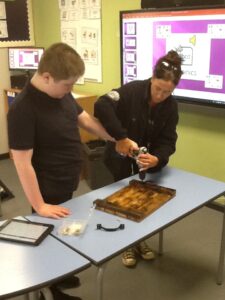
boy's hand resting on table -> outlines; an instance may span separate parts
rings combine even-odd
[[[68,216],[72,213],[71,212],[69,209],[62,206],[57,205],[53,205],[44,203],[39,208],[35,210],[38,214],[39,215],[43,217],[47,217],[57,219],[63,218]]]

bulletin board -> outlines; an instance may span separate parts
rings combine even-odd
[[[10,0],[6,1],[0,1],[0,47],[25,46],[29,46],[34,45],[33,23],[32,12],[32,5],[31,0]]]

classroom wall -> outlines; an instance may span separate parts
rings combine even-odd
[[[177,145],[177,150],[170,160],[170,165],[176,167],[220,180],[225,182],[225,109],[221,110],[214,108],[190,105],[179,104],[180,119],[178,129],[178,133],[179,137]],[[106,92],[112,88],[120,86],[120,67],[119,44],[119,10],[139,9],[141,0],[115,0],[111,1],[107,0],[102,0],[102,49],[103,83],[87,83],[84,85],[75,87],[76,92],[83,92],[100,95]],[[59,19],[58,0],[33,0],[33,9],[35,37],[37,45],[46,47],[55,42],[60,41],[60,26]]]
[[[0,154],[3,154],[8,153],[8,144],[6,120],[6,108],[4,99],[3,94],[3,90],[7,88],[10,88],[10,80],[8,66],[8,55],[7,48],[0,48],[0,66],[1,64],[0,71]]]
[[[141,0],[115,0],[111,1],[107,0],[102,0],[102,61],[103,83],[88,83],[82,86],[76,86],[76,91],[81,92],[85,92],[99,95],[106,92],[112,88],[120,85],[120,67],[119,44],[119,11],[123,10],[140,9]],[[46,1],[42,0],[33,0],[33,13],[35,32],[35,39],[37,45],[46,47],[52,43],[60,40],[60,26],[59,17],[58,0],[50,0]]]
[[[170,161],[170,165],[176,167],[196,173],[223,181],[225,181],[225,109],[212,108],[185,104],[187,105],[179,105],[179,113],[180,119],[178,127],[178,134],[179,136],[177,144],[177,150]]]

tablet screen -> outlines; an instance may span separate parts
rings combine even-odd
[[[37,245],[52,231],[54,225],[41,223],[12,219],[12,220],[6,221],[0,228],[0,239],[10,240],[13,241],[22,242],[30,244]]]

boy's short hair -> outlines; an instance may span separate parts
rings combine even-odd
[[[65,80],[74,77],[79,78],[84,74],[85,68],[84,62],[80,56],[73,48],[68,45],[64,43],[55,43],[45,50],[40,60],[37,72],[41,75],[45,72],[47,72],[56,80]]]

